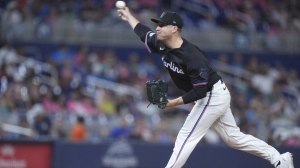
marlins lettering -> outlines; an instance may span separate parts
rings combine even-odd
[[[174,65],[174,63],[172,62],[168,63],[164,61],[163,62],[165,67],[172,69],[171,70],[180,74],[184,74],[183,70]]]

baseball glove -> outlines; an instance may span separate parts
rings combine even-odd
[[[146,82],[147,96],[147,98],[150,103],[147,107],[151,104],[158,105],[159,108],[163,109],[167,106],[166,105],[168,102],[167,98],[168,86],[166,82],[160,79],[153,79],[155,80],[150,80]]]

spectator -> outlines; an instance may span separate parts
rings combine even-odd
[[[11,87],[11,92],[14,102],[16,109],[19,112],[24,112],[24,113],[31,108],[31,104],[30,99],[27,98],[28,95],[27,92],[23,92],[24,89],[28,89],[25,84],[20,80],[22,79],[15,79],[15,81]]]
[[[215,19],[214,19],[212,14],[210,13],[209,13],[204,17],[205,18],[198,22],[198,24],[199,28],[205,30],[212,30],[217,28],[217,24],[215,23]]]
[[[0,106],[1,110],[0,115],[1,115],[0,120],[4,120],[5,118],[10,116],[12,113],[16,113],[17,112],[15,103],[13,98],[11,94],[10,88],[9,91],[5,92],[0,98],[0,104],[1,102]]]
[[[52,53],[51,58],[54,62],[56,66],[60,66],[63,63],[68,60],[72,60],[74,56],[74,52],[65,44],[62,44],[58,47],[60,48]]]
[[[170,124],[169,121],[164,120],[160,122],[157,126],[153,132],[152,140],[153,142],[166,143],[171,143],[173,139],[172,136],[173,135],[168,132]]]
[[[22,11],[18,8],[18,4],[16,0],[12,0],[7,4],[7,8],[6,9],[2,15],[1,21],[2,25],[1,27],[7,32],[6,35],[6,39],[10,39],[14,37],[16,35],[20,35],[21,32],[22,34],[22,28],[20,27],[20,23],[24,20]]]
[[[252,79],[252,83],[254,87],[255,87],[261,92],[266,95],[270,95],[273,90],[273,85],[275,80],[273,76],[268,72],[270,72],[270,68],[268,63],[263,63],[260,68],[259,73],[260,74],[255,74]]]
[[[51,137],[52,129],[52,122],[50,118],[44,111],[40,111],[35,117],[34,120],[34,124],[33,122],[34,129],[38,138],[49,138]]]
[[[51,90],[49,89],[47,89],[47,90],[41,101],[42,101],[42,103],[44,107],[46,112],[51,113],[55,113],[64,112],[63,106],[58,102],[59,100],[58,96],[55,96]]]
[[[116,109],[117,109],[116,105],[113,100],[114,96],[112,92],[108,91],[104,91],[103,94],[99,95],[96,100],[96,104],[98,109],[98,111],[100,111],[107,115],[116,115],[117,113]]]
[[[294,91],[292,92],[299,94],[300,92],[300,81],[299,76],[297,70],[293,69],[289,71],[288,76],[287,82],[289,86],[290,89]]]
[[[78,86],[78,83],[73,83],[77,85],[72,85],[72,81],[77,78],[75,78],[77,73],[76,74],[76,69],[73,65],[71,60],[65,60],[65,63],[64,61],[59,69],[59,85],[65,93],[69,94],[69,92],[73,89]]]
[[[97,114],[97,110],[93,103],[91,98],[83,96],[78,92],[80,91],[75,91],[71,93],[71,99],[67,101],[67,108],[70,113],[72,113],[80,115],[90,115]]]
[[[2,48],[1,46],[0,53],[0,65],[14,63],[18,61],[18,57],[17,53],[15,49],[10,43],[6,43]]]
[[[131,133],[131,131],[128,125],[127,121],[126,121],[124,116],[120,116],[120,117],[117,122],[118,122],[116,126],[114,126],[111,130],[110,137],[114,140],[116,140],[125,139],[129,137]]]
[[[231,64],[239,73],[240,74],[243,67],[244,67],[243,62],[243,55],[240,53],[235,53],[233,57],[233,60]]]
[[[88,140],[88,134],[85,124],[85,120],[83,116],[79,115],[77,117],[77,121],[73,126],[71,132],[70,138],[71,140],[76,142],[80,142]]]
[[[145,141],[150,141],[151,139],[151,131],[148,127],[147,125],[147,121],[144,117],[141,117],[137,118],[133,126],[132,131],[129,137],[130,140]]]
[[[246,70],[253,73],[258,73],[259,69],[258,61],[256,56],[254,55],[252,56],[251,56],[249,60],[245,66],[244,69],[245,67],[245,71]]]
[[[74,63],[76,67],[78,67],[82,65],[87,61],[88,57],[88,53],[89,49],[87,45],[83,44],[79,47],[79,50],[75,53],[74,58]]]
[[[90,70],[91,70],[91,74],[95,76],[99,76],[103,75],[103,68],[104,70],[103,64],[104,58],[102,50],[99,48],[95,48],[92,50],[93,51],[89,53],[88,60],[89,65],[91,65]]]
[[[109,49],[104,52],[103,70],[103,78],[113,81],[117,81],[118,77],[118,66],[117,66],[119,63],[117,59],[116,58],[116,54],[114,50],[113,49]]]
[[[53,127],[52,136],[56,139],[62,140],[60,139],[64,140],[68,138],[68,128],[66,123],[65,125],[65,122],[63,118],[56,118],[58,119],[54,119],[53,124],[54,122]]]
[[[300,12],[299,12],[293,16],[291,20],[291,31],[292,31],[299,34],[300,30]]]
[[[156,68],[155,61],[152,59],[148,57],[144,59],[140,66],[143,67],[139,69],[148,77],[146,78],[151,78],[149,79],[156,77],[158,72]]]

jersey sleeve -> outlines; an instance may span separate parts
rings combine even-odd
[[[203,98],[206,97],[208,80],[209,80],[209,68],[207,65],[207,59],[203,57],[200,62],[200,59],[196,59],[196,61],[189,62],[187,66],[187,72],[190,78],[190,80],[193,86],[193,89],[188,92],[184,95],[182,97],[185,104],[193,102]]]
[[[157,41],[157,37],[156,33],[155,33],[148,27],[140,23],[138,23],[134,29],[134,32],[140,37],[141,41],[143,41],[145,46],[149,53],[156,53],[158,52]]]

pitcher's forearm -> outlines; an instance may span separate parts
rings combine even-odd
[[[184,102],[182,98],[183,97],[178,97],[178,98],[171,100],[167,100],[169,101],[166,106],[167,107],[172,107],[184,104]]]
[[[128,17],[128,22],[133,29],[135,28],[135,27],[139,22],[135,17],[131,15],[132,16]]]

